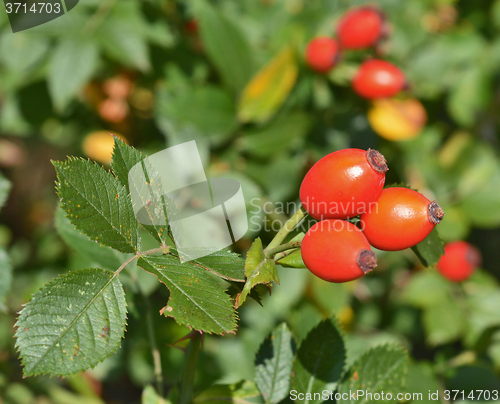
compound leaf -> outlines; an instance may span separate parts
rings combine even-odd
[[[293,363],[295,355],[295,343],[292,335],[285,323],[281,323],[263,343],[260,347],[256,357],[256,382],[264,398],[266,403],[278,403],[282,400],[289,394],[290,380]]]
[[[178,257],[172,253],[166,255],[144,256],[139,259],[138,265],[145,270],[157,276],[159,280],[167,286],[170,291],[170,298],[167,305],[161,310],[161,314],[172,317],[180,324],[209,333],[221,334],[235,331],[237,318],[230,298],[216,281],[211,278],[206,268],[191,262],[181,263]]]
[[[68,273],[58,277],[38,291],[22,310],[17,321],[16,344],[21,356],[25,376],[44,374],[67,376],[94,366],[106,358],[118,348],[125,331],[127,310],[123,288],[115,273],[104,269],[90,268]]]
[[[310,403],[324,401],[315,397],[314,393],[325,391],[334,391],[342,374],[344,369],[346,357],[346,352],[343,338],[337,324],[331,319],[323,321],[313,328],[302,343],[299,349],[293,370],[294,375],[293,388],[300,393],[305,393],[302,400],[296,401]]]
[[[349,403],[364,404],[379,401],[372,397],[376,392],[380,394],[383,390],[385,394],[391,393],[394,400],[397,393],[402,392],[408,371],[408,354],[406,349],[393,345],[384,345],[376,347],[370,349],[357,360],[350,369],[339,388],[339,394],[345,394],[346,392],[350,399],[342,401]],[[350,394],[352,392],[357,392],[358,390],[371,393],[371,397],[365,394],[354,399]]]
[[[139,244],[138,223],[135,218],[130,198],[125,187],[112,174],[93,162],[79,158],[70,157],[66,162],[52,162],[56,169],[59,182],[57,188],[66,215],[74,226],[99,243],[116,249],[122,252],[131,253],[137,251]]]
[[[261,238],[256,238],[247,254],[247,257],[245,263],[245,274],[247,279],[244,287],[241,293],[237,297],[235,307],[238,308],[243,303],[253,287],[258,284],[269,284],[273,281],[279,284],[279,278],[277,272],[276,264],[274,260],[270,258],[266,258],[264,253]]]

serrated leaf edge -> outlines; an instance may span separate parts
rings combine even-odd
[[[178,319],[173,315],[167,314],[169,313],[165,309],[174,299],[172,298],[171,289],[167,284],[157,277],[160,282],[166,286],[169,291],[169,297],[167,302],[165,306],[160,310],[160,314],[169,317],[173,318],[178,324],[183,325],[187,327],[191,330],[193,329],[190,325],[185,322]],[[212,335],[213,334],[222,336],[228,334],[235,334],[238,328],[238,323],[239,317],[237,312],[234,309],[232,316],[235,321],[235,326],[233,330],[219,333],[214,331],[203,331],[203,333]],[[210,318],[223,329],[225,328],[214,319],[209,315]],[[147,272],[150,273],[148,270],[139,265],[140,259],[137,265]],[[179,257],[174,254],[171,253],[167,254],[179,259]],[[199,305],[193,302],[200,310],[202,310]],[[151,264],[144,259],[150,266]],[[229,289],[225,289],[224,292],[225,292]],[[177,289],[181,292],[183,290]]]
[[[86,161],[100,168],[104,168],[93,160],[80,157],[68,156],[68,159],[65,161],[60,161],[50,160],[54,167],[65,165],[72,161]],[[113,173],[105,170],[107,172],[111,175],[116,183],[118,190],[118,195],[122,195],[124,191],[126,195],[130,195],[126,188],[118,179]],[[56,181],[56,193],[59,198],[61,203],[64,203],[62,198],[60,196],[60,182]],[[135,247],[131,244],[128,245],[135,251],[121,252],[128,253],[136,253],[140,246]],[[128,240],[124,237],[123,237],[118,228],[115,227],[108,221],[112,228],[125,240]],[[78,227],[72,220],[70,216],[68,216],[65,210],[65,215],[75,227],[76,229],[80,231]],[[97,240],[98,244],[105,247],[110,247],[116,250],[116,249]],[[91,241],[97,241],[89,236],[89,235],[82,231],[81,233],[86,235]],[[87,200],[84,196],[79,193],[79,194]],[[58,178],[59,180],[59,173],[57,173]],[[135,229],[131,229],[132,232]],[[138,244],[140,244],[139,241],[138,239]]]
[[[341,380],[342,383],[350,382],[349,378],[350,370],[356,371],[356,365],[363,360],[371,354],[376,350],[381,349],[385,349],[390,352],[399,351],[405,354],[404,362],[409,365],[409,356],[407,348],[401,345],[394,343],[383,343],[376,345],[372,346],[363,352],[356,360],[348,371]],[[374,391],[376,390],[382,378],[380,377],[376,380],[376,384],[370,388]],[[398,366],[401,362],[397,362],[397,363],[391,366],[387,373],[391,371],[393,368]],[[408,366],[405,366],[405,373],[402,377],[406,379],[408,372]],[[366,399],[362,399],[364,400],[359,401],[359,404],[366,402]]]
[[[33,297],[43,289],[53,284],[56,280],[64,277],[71,273],[86,271],[90,269],[113,273],[109,280],[80,313],[76,319],[71,322],[67,329],[58,339],[58,340],[62,338],[81,316],[85,311],[109,285],[118,275],[118,273],[100,268],[87,268],[83,269],[80,269],[61,274],[39,288],[32,296]],[[26,372],[25,360],[22,356],[18,342],[16,341],[15,347],[21,358],[21,364],[23,367],[23,378],[30,376],[45,375],[66,377],[78,373],[78,372],[62,374],[62,373],[45,372],[39,373],[30,373]],[[93,368],[108,358],[118,350],[122,346],[120,345],[105,358],[89,368]],[[125,325],[120,340],[123,340],[126,330],[127,324],[127,310],[125,316]],[[19,330],[18,321],[17,319],[14,327],[18,328],[17,329],[13,337],[18,337]],[[24,308],[18,313],[18,318],[22,313],[31,300],[21,306]],[[47,351],[53,348],[56,343],[55,341]],[[45,354],[37,361],[37,365],[42,360]],[[126,300],[125,302],[125,307],[127,308]]]

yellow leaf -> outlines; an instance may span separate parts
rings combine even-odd
[[[298,73],[298,67],[296,58],[293,50],[289,47],[285,47],[265,66],[253,77],[244,89],[241,96],[238,107],[238,117],[241,122],[262,122],[268,120],[282,105],[293,88],[297,79]]]

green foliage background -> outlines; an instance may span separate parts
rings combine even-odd
[[[156,336],[166,385],[174,395],[184,358],[182,351],[169,346],[188,332],[187,328],[157,314],[168,300],[168,292],[156,279],[133,265],[120,275],[128,307],[127,333],[118,352],[92,370],[63,380],[43,376],[24,380],[13,337],[17,314],[33,293],[56,276],[75,269],[99,267],[114,272],[127,256],[102,247],[75,233],[58,209],[54,185],[56,175],[50,160],[65,160],[66,155],[84,156],[81,143],[87,134],[100,129],[121,134],[135,147],[148,155],[172,145],[196,139],[209,177],[230,177],[241,181],[250,216],[250,232],[233,247],[238,254],[247,252],[256,236],[260,236],[265,246],[292,210],[273,210],[279,203],[296,202],[302,176],[316,160],[337,149],[352,147],[379,149],[390,163],[386,184],[404,182],[437,200],[447,213],[437,230],[444,241],[467,239],[481,250],[485,262],[469,281],[457,286],[440,277],[434,268],[423,269],[412,252],[378,253],[380,267],[359,281],[342,285],[328,284],[311,276],[306,270],[277,267],[281,285],[274,286],[272,295],[263,294],[261,306],[250,298],[239,310],[239,327],[236,335],[207,336],[198,364],[195,388],[200,402],[218,394],[234,395],[229,388],[211,387],[214,383],[235,383],[243,379],[255,381],[265,397],[283,398],[283,387],[262,384],[273,365],[258,362],[261,344],[272,332],[283,341],[290,341],[289,330],[279,325],[284,320],[295,337],[299,358],[309,331],[323,319],[336,315],[344,334],[347,367],[356,363],[362,368],[387,343],[387,363],[401,366],[403,345],[411,355],[405,390],[418,393],[445,389],[499,389],[500,355],[500,249],[500,172],[499,143],[500,1],[382,0],[374,2],[385,12],[393,30],[380,51],[384,58],[400,66],[411,82],[410,94],[423,102],[429,116],[428,125],[414,141],[390,142],[376,136],[365,117],[370,104],[355,95],[348,84],[360,62],[374,51],[346,53],[340,65],[325,77],[313,73],[303,64],[303,49],[314,35],[332,35],[335,21],[351,6],[365,2],[333,0],[82,0],[68,15],[41,26],[12,35],[2,5],[0,18],[0,207],[6,199],[0,218],[0,403],[63,403],[140,402],[144,387],[155,382],[151,335]],[[124,75],[133,83],[126,119],[113,123],[99,113],[99,104],[106,99],[103,87],[107,78]],[[253,76],[270,63],[276,63],[278,74],[259,83],[263,95],[249,102],[245,88]],[[245,399],[256,389],[245,382],[234,389]],[[347,389],[354,379],[350,373],[338,389]],[[329,323],[321,323],[326,332],[339,334]],[[143,395],[154,397],[149,387]],[[188,22],[197,20],[197,31]]]

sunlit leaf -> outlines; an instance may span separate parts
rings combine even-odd
[[[170,298],[167,305],[160,311],[163,315],[173,317],[180,324],[191,328],[209,333],[221,334],[235,331],[237,317],[230,298],[225,292],[224,288],[211,278],[208,271],[201,266],[188,262],[181,264],[179,258],[172,254],[154,256],[144,256],[138,260],[138,265],[145,270],[157,276],[159,280],[167,286],[170,291]]]
[[[341,394],[347,393],[348,399],[342,402],[355,404],[375,403],[379,401],[376,398],[375,394],[384,391],[385,395],[392,394],[392,399],[396,399],[396,394],[402,391],[408,372],[408,353],[405,349],[396,345],[385,345],[376,347],[370,349],[359,358],[349,370],[339,388],[338,392]],[[371,393],[371,396],[363,395],[357,395],[358,391]],[[354,400],[349,394],[356,391]]]
[[[110,173],[100,166],[88,160],[70,157],[66,162],[53,162],[57,172],[59,182],[57,187],[64,211],[73,225],[92,239],[104,245],[109,246],[123,252],[135,252],[138,248],[139,244],[138,225],[133,212],[131,200],[125,187]]]
[[[274,260],[269,258],[266,258],[263,251],[262,242],[260,238],[256,238],[247,254],[245,265],[246,283],[241,293],[237,297],[235,307],[241,306],[253,287],[258,284],[271,284],[273,281],[279,284],[279,279],[276,268],[276,264]]]
[[[118,348],[125,331],[126,321],[126,304],[123,288],[115,273],[101,269],[91,268],[68,273],[57,278],[38,291],[20,313],[16,326],[17,347],[21,356],[25,376],[44,374],[67,376],[94,366],[106,358]]]

